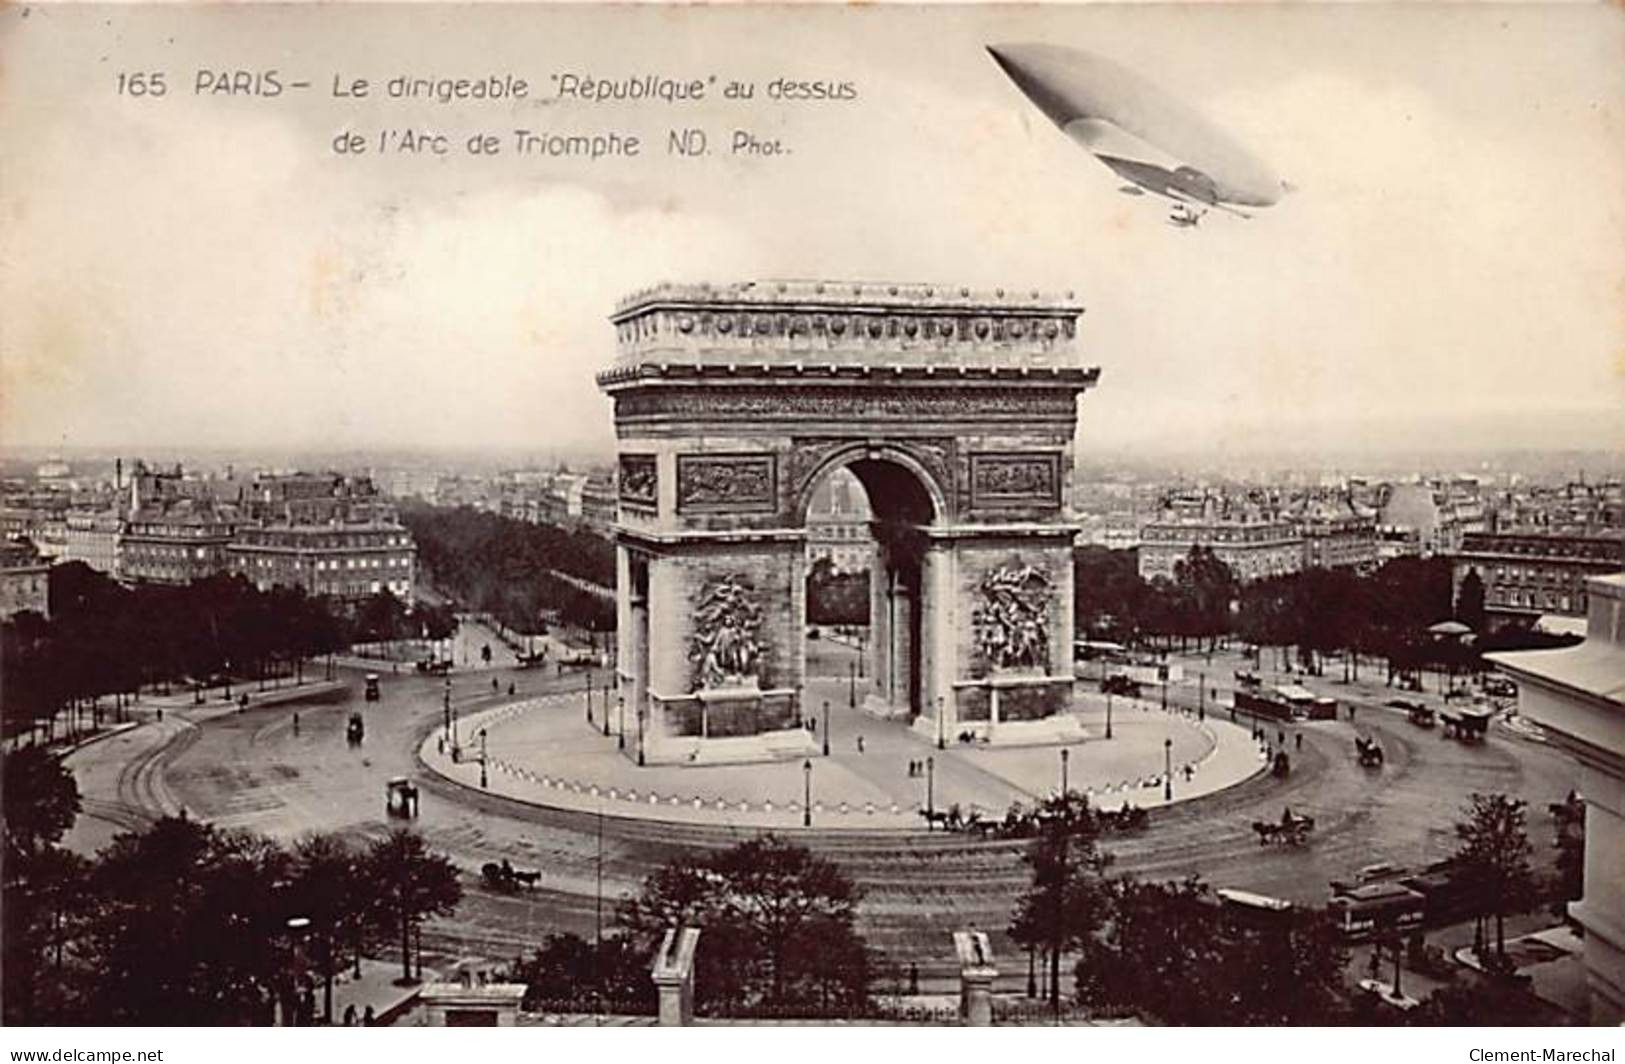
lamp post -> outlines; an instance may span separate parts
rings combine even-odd
[[[823,723],[822,752],[823,756],[829,756],[830,752],[830,704],[829,700],[823,700]]]
[[[624,696],[617,696],[617,702],[618,718],[617,727],[618,749],[625,750],[625,741],[624,718],[625,701]]]
[[[443,726],[446,740],[449,744],[452,738],[451,699],[451,683],[450,676],[446,675],[443,690]]]
[[[1205,671],[1199,674],[1199,681],[1198,692],[1199,698],[1198,717],[1199,721],[1205,720]]]
[[[1069,792],[1068,768],[1069,754],[1069,749],[1063,747],[1060,752],[1061,772],[1061,794],[1064,801]]]
[[[594,723],[592,708],[592,675],[590,667],[586,670],[584,687],[586,708],[586,719],[590,726]]]
[[[811,780],[812,766],[809,758],[803,764],[804,779],[803,827],[811,827]]]
[[[849,664],[849,708],[856,708],[856,686],[857,670],[856,661]]]
[[[1172,796],[1171,755],[1172,738],[1165,738],[1164,742],[1165,754],[1165,780],[1164,795],[1165,801],[1171,801]]]
[[[1167,698],[1167,681],[1165,677],[1160,681],[1161,693],[1161,710],[1166,713],[1168,707]]]
[[[480,744],[480,785],[482,789],[488,789],[487,758],[487,734],[486,729],[482,727],[479,731],[478,736]]]
[[[1105,738],[1110,740],[1113,734],[1112,729],[1112,694],[1108,690],[1106,701],[1106,723]]]
[[[945,696],[939,696],[937,700],[937,748],[941,750],[945,749]]]
[[[928,756],[927,761],[927,815],[928,831],[930,831],[934,822],[934,757]]]
[[[646,707],[640,703],[637,710],[638,736],[638,766],[645,766],[645,754],[644,735]]]

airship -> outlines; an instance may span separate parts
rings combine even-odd
[[[1271,207],[1291,188],[1269,165],[1197,111],[1124,66],[1078,49],[1038,42],[989,45],[987,52],[1029,101],[1066,134],[1127,183],[1119,189],[1127,195],[1143,195],[1148,192],[1174,202],[1168,222],[1184,229],[1196,226],[1210,208],[1249,218],[1248,208]]]

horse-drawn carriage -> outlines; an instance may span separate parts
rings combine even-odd
[[[504,893],[513,893],[522,887],[527,889],[535,887],[540,878],[540,871],[515,869],[506,858],[499,863],[489,861],[482,866],[482,880],[487,888]]]
[[[1256,821],[1252,822],[1252,829],[1258,835],[1260,846],[1275,845],[1301,846],[1306,843],[1314,828],[1315,822],[1313,817],[1293,814],[1289,808],[1283,810],[1283,814],[1279,823]]]
[[[1384,762],[1384,753],[1382,747],[1376,739],[1358,735],[1355,740],[1356,756],[1361,767],[1370,768],[1380,768]]]

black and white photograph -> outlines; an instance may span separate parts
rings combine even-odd
[[[1615,1061],[1625,1006],[1625,18],[1620,4],[11,4],[0,7],[0,955],[0,1006],[12,1060],[178,1062],[346,1052],[342,1034],[174,1042],[118,1028],[723,1028],[1082,1028],[1056,1051],[1345,1060]],[[408,1060],[547,1049],[425,1030],[387,1049]],[[1350,1028],[1319,1040],[1167,1039],[1186,1028]],[[1452,1028],[1447,1042],[1387,1041],[1393,1028]],[[629,1054],[608,1032],[558,1046]]]

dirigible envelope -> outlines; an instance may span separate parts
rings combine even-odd
[[[1287,186],[1269,166],[1205,117],[1125,67],[1080,50],[1053,45],[1024,43],[989,46],[988,52],[1028,98],[1061,129],[1117,173],[1134,184],[1170,198],[1265,207],[1278,201]]]

